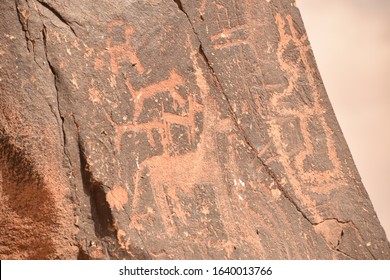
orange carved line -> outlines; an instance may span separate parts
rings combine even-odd
[[[215,35],[212,35],[211,38],[212,41],[215,41],[222,38],[228,38],[234,33],[238,31],[248,30],[249,26],[245,24],[246,25],[243,25],[235,27],[228,29],[223,29],[222,32],[219,33]],[[251,26],[252,28],[254,27],[252,26]]]
[[[207,2],[209,0],[202,0],[202,1],[198,10],[199,10],[200,15],[204,16],[203,15],[205,14]]]
[[[138,120],[140,114],[142,110],[143,104],[145,99],[149,98],[160,92],[169,91],[174,99],[182,106],[187,102],[177,93],[177,87],[183,85],[184,85],[184,81],[181,76],[177,74],[175,70],[172,70],[168,79],[138,90],[138,91],[135,90],[129,80],[127,79],[125,83],[129,90],[132,94],[135,105],[134,120]]]
[[[125,32],[125,43],[116,45],[112,45],[112,40],[110,36],[107,37],[106,43],[108,52],[110,56],[111,69],[114,74],[118,73],[119,69],[119,62],[129,60],[133,64],[134,64],[137,71],[140,75],[144,72],[144,68],[141,63],[137,56],[136,52],[133,47],[131,38],[135,30],[130,26],[124,26]],[[111,32],[114,26],[122,26],[124,22],[120,21],[115,21],[109,24],[109,32]]]
[[[290,74],[290,79],[289,84],[281,96],[276,95],[272,101],[272,103],[275,108],[280,107],[279,100],[282,97],[291,93],[299,77],[299,69],[294,65],[287,63],[283,60],[283,53],[287,45],[291,40],[297,46],[300,53],[300,59],[309,73],[307,76],[310,86],[313,90],[314,106],[310,108],[306,106],[303,112],[298,112],[294,110],[283,109],[278,111],[284,115],[291,115],[299,117],[305,144],[306,150],[299,153],[295,158],[296,166],[301,173],[305,180],[311,181],[313,177],[322,178],[340,177],[341,168],[335,147],[334,142],[331,137],[326,138],[329,158],[334,165],[333,173],[329,171],[323,172],[304,172],[302,168],[303,160],[314,152],[314,147],[310,137],[307,133],[307,117],[316,115],[320,118],[321,124],[328,134],[333,135],[324,118],[324,108],[320,105],[319,96],[317,91],[317,87],[313,73],[314,71],[309,62],[307,56],[307,51],[310,50],[310,45],[304,45],[307,38],[306,34],[300,36],[299,32],[295,29],[293,20],[291,15],[286,16],[291,31],[291,35],[286,34],[285,29],[286,23],[279,13],[275,16],[281,38],[278,50],[278,60],[284,71]]]
[[[216,49],[220,49],[233,47],[238,46],[245,45],[250,45],[247,41],[240,39],[235,39],[233,40],[229,40],[229,42],[219,44],[215,44],[212,46]]]

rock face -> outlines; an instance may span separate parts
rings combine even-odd
[[[298,9],[291,0],[181,0],[137,0],[121,1],[103,0],[98,2],[74,0],[5,0],[0,2],[0,207],[0,259],[341,259],[390,259],[389,244],[361,181],[324,89]]]

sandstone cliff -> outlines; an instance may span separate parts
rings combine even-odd
[[[0,259],[284,259],[389,259],[389,244],[361,181],[323,86],[298,9],[291,0],[169,0],[90,1],[70,0],[5,0],[0,2],[0,186]]]

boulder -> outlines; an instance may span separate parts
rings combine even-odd
[[[177,0],[100,1],[20,0],[0,1],[0,202],[0,259],[390,259],[390,246],[362,183],[324,88],[298,8],[292,0],[203,0],[199,1]]]

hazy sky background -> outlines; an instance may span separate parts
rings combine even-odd
[[[390,107],[390,0],[296,0],[302,16],[316,59],[321,74],[330,99],[363,181],[373,203],[382,225],[390,239]]]

